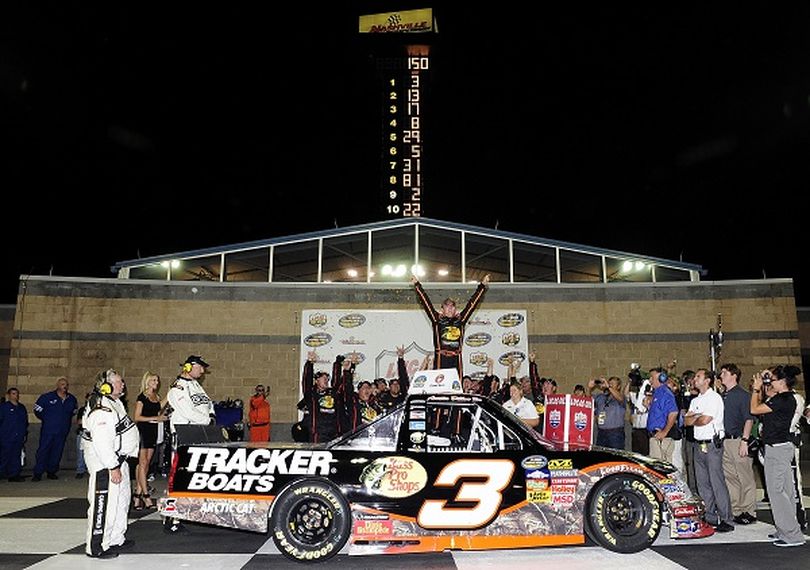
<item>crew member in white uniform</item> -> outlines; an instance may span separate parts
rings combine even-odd
[[[93,392],[86,405],[83,419],[82,448],[90,477],[87,496],[89,504],[86,543],[86,555],[96,558],[113,558],[118,556],[118,549],[133,541],[126,541],[127,517],[131,495],[130,477],[127,457],[137,457],[139,449],[139,433],[135,423],[128,415],[120,398],[125,392],[125,383],[120,373],[112,368],[98,375]]]
[[[209,397],[199,382],[206,369],[209,365],[199,356],[191,355],[185,361],[181,372],[172,385],[167,396],[169,404],[173,410],[170,416],[170,422],[172,434],[176,434],[178,425],[209,425],[214,423],[215,417],[213,401]]]

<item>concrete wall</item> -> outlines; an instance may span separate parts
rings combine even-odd
[[[798,323],[798,328],[801,350],[803,366],[802,367],[803,372],[810,371],[807,366],[810,366],[810,307],[801,307],[797,309]]]
[[[94,374],[111,365],[123,372],[133,393],[138,391],[142,374],[149,369],[161,375],[164,394],[188,354],[202,354],[211,365],[204,384],[212,399],[241,398],[246,401],[257,383],[269,384],[275,439],[289,438],[288,426],[296,419],[299,375],[300,312],[304,309],[414,309],[418,306],[412,289],[407,285],[357,284],[314,285],[209,283],[33,277],[27,280],[27,291],[16,307],[14,333],[10,351],[11,383],[19,386],[22,402],[30,408],[38,395],[53,388],[57,376],[68,376],[73,394],[82,395],[90,388]],[[791,280],[748,281],[665,284],[554,285],[538,284],[493,284],[482,302],[486,308],[527,310],[529,345],[537,354],[541,374],[556,377],[561,392],[600,374],[625,376],[631,361],[648,368],[678,358],[678,370],[708,366],[708,330],[716,325],[717,313],[722,313],[726,343],[720,360],[738,363],[745,376],[773,363],[801,363],[798,321]],[[448,296],[467,298],[473,287],[426,287],[435,301]]]
[[[0,393],[4,394],[10,385],[8,383],[9,368],[10,348],[12,343],[15,309],[15,305],[0,305]]]

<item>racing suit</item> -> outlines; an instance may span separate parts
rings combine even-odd
[[[305,413],[303,419],[309,434],[309,441],[315,443],[326,442],[346,432],[348,421],[345,402],[347,397],[343,374],[341,370],[344,356],[340,354],[333,364],[333,372],[332,377],[335,381],[334,385],[323,390],[318,389],[314,381],[314,363],[308,360],[304,365],[301,388],[303,396],[297,407]]]
[[[485,283],[480,283],[462,311],[451,317],[443,316],[431,303],[421,283],[417,281],[415,287],[418,299],[426,312],[432,324],[433,330],[434,355],[433,362],[434,369],[457,368],[460,379],[463,375],[462,369],[463,365],[461,355],[465,326],[471,315],[480,303],[486,288]]]
[[[178,425],[211,425],[215,418],[213,402],[197,380],[178,376],[172,385],[167,396],[168,402],[173,410],[170,417],[170,425],[172,434],[176,437]]]
[[[86,554],[96,556],[112,547],[124,544],[127,527],[127,517],[131,495],[130,476],[126,457],[137,457],[139,448],[139,434],[136,424],[127,414],[122,401],[105,396],[100,396],[93,406],[88,405],[83,420],[82,448],[89,474],[88,497],[89,504],[86,543]],[[120,467],[122,480],[117,484],[111,482],[110,470]]]

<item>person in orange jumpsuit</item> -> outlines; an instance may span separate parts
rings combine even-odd
[[[250,442],[263,442],[270,441],[270,419],[271,415],[270,406],[266,399],[265,389],[263,385],[257,385],[255,391],[255,395],[251,397],[249,410],[250,438]]]

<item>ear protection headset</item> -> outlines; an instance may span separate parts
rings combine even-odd
[[[659,376],[659,382],[664,383],[665,383],[668,381],[669,377],[667,373],[666,372],[662,371]]]
[[[109,369],[102,372],[96,387],[97,390],[101,395],[106,396],[110,395],[114,389],[112,383],[110,382],[110,378],[117,373],[114,369]]]
[[[190,373],[193,367],[193,365],[194,364],[186,362],[188,363],[184,363],[182,369],[184,373]]]

